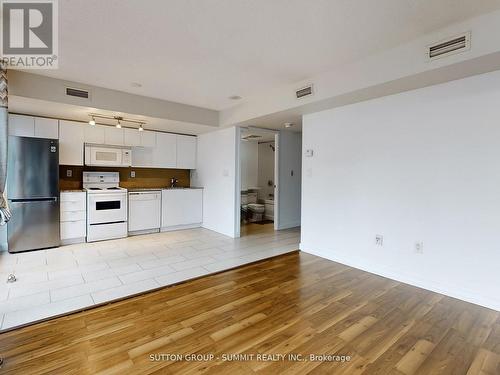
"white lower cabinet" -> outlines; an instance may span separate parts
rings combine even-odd
[[[60,229],[61,243],[65,244],[85,242],[86,232],[86,192],[61,192],[60,217]]]
[[[162,192],[162,210],[161,225],[163,231],[185,228],[201,226],[202,220],[203,189],[164,189]]]

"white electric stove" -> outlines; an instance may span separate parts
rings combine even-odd
[[[127,223],[128,219],[127,198],[127,189],[119,187],[119,172],[83,172],[83,187],[87,193],[87,242],[91,242],[126,237],[128,232]]]

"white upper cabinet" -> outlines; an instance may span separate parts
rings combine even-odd
[[[70,165],[83,166],[84,162],[84,151],[83,153],[85,138],[85,130],[90,126],[84,123],[69,121],[65,121],[61,120],[59,123],[59,163],[62,165]]]
[[[141,146],[143,147],[147,147],[152,148],[156,147],[156,132],[152,131],[143,131],[140,133],[141,141]]]
[[[143,133],[144,132],[140,132],[136,129],[125,128],[123,129],[124,137],[124,145],[127,146],[141,146],[141,133]]]
[[[53,119],[37,117],[21,115],[9,114],[9,135],[28,137],[59,139],[58,126],[58,119]]]
[[[90,126],[92,125],[90,125],[85,127],[85,143],[104,144],[105,134],[105,130],[106,126],[98,125]]]
[[[175,134],[164,133],[158,132],[156,135],[156,146],[153,150],[153,166],[160,168],[176,168],[177,166],[176,160],[177,154],[177,139]]]
[[[9,117],[9,135],[18,136],[30,137],[34,137],[35,132],[34,129],[34,117],[29,116],[10,114]]]
[[[59,121],[56,119],[45,118],[35,117],[34,120],[34,136],[37,138],[44,138],[59,139],[59,128],[58,130]]]
[[[109,145],[123,146],[124,144],[124,129],[109,126],[105,126],[105,135],[104,144]]]
[[[177,155],[177,168],[182,169],[196,169],[196,155],[197,137],[192,136],[177,135],[177,145],[176,149]]]

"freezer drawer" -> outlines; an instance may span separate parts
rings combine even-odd
[[[10,200],[9,203],[12,213],[12,217],[7,226],[9,252],[13,253],[31,250],[34,250],[60,246],[60,228],[59,219],[60,215],[58,198],[42,198],[38,199],[20,199]]]

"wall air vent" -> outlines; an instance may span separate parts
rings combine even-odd
[[[66,87],[65,92],[67,96],[71,96],[80,98],[89,99],[90,94],[89,91],[80,89]]]
[[[298,99],[299,99],[309,96],[313,95],[313,86],[312,84],[305,87],[299,89],[295,92],[297,100]]]
[[[471,45],[470,40],[470,32],[451,38],[434,45],[428,46],[427,54],[428,60],[433,60],[444,57],[470,50]]]

